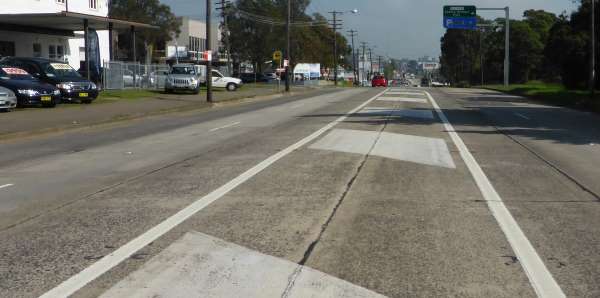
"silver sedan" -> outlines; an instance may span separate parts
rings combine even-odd
[[[10,90],[4,87],[0,87],[0,111],[9,111],[17,107],[17,99],[14,93]]]

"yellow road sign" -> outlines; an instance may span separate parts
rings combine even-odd
[[[281,60],[283,55],[281,51],[275,51],[273,54],[273,60],[279,61]]]

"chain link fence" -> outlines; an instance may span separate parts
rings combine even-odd
[[[165,64],[144,64],[128,62],[114,61],[104,61],[103,78],[103,83],[104,89],[112,90],[133,89],[138,89],[159,90],[164,88],[166,74],[169,70],[169,66]]]

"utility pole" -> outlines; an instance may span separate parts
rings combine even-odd
[[[285,90],[286,92],[290,92],[290,72],[291,56],[290,51],[291,53],[291,44],[290,40],[291,32],[291,0],[287,0],[287,17],[286,22],[287,42],[286,55],[288,63],[285,67],[286,79],[285,86]]]
[[[381,75],[382,73],[382,57],[380,54],[378,57],[378,70]]]
[[[590,45],[591,43],[590,68],[590,81],[589,83],[590,95],[593,100],[595,93],[595,84],[596,80],[595,76],[595,66],[596,62],[595,60],[596,50],[595,15],[595,0],[591,0],[591,32],[590,36],[591,40]]]
[[[365,78],[366,66],[366,50],[367,42],[361,42],[362,48],[362,54],[363,68],[363,79],[367,80],[367,78]],[[361,82],[362,84],[362,79]]]
[[[357,72],[356,61],[355,48],[354,37],[357,36],[357,31],[352,29],[347,32],[350,33],[352,45],[352,60],[353,66],[354,82],[355,86],[357,84],[358,70]]]
[[[337,29],[341,29],[341,25],[338,21],[337,17],[338,15],[343,13],[344,12],[336,11],[331,11],[333,12],[329,12],[333,17],[332,27],[334,35],[334,61],[333,59],[334,65],[334,85],[337,86],[338,84],[338,64],[337,43]]]
[[[232,70],[230,56],[231,54],[230,37],[228,25],[228,19],[227,15],[231,2],[227,0],[218,0],[217,5],[218,5],[216,9],[221,11],[222,22],[223,36],[222,35],[225,45],[225,50],[227,57],[227,65],[228,75],[232,75]]]
[[[509,6],[505,7],[506,21],[505,19],[506,24],[505,31],[505,53],[504,72],[505,70],[504,79],[504,83],[505,87],[508,87],[510,83],[509,79],[510,73],[510,17]]]
[[[373,63],[372,56],[372,49],[370,48],[368,49],[369,53],[370,70],[368,78],[369,80],[372,77],[373,73],[373,65],[372,61]]]
[[[207,59],[206,72],[207,97],[206,95],[207,102],[211,103],[213,101],[212,86],[212,49],[211,34],[212,4],[212,0],[206,0],[206,49],[209,53],[210,59]]]

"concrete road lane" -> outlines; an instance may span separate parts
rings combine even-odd
[[[515,113],[537,120],[535,130],[546,128],[542,118],[532,110],[517,109],[530,104],[519,98],[500,97],[495,93],[453,89],[350,89],[348,90],[222,116],[92,146],[75,154],[47,153],[29,162],[6,163],[0,185],[15,184],[0,190],[0,198],[8,216],[14,216],[29,202],[31,209],[47,200],[62,205],[51,210],[42,205],[34,217],[0,231],[2,262],[0,269],[0,297],[31,297],[75,292],[73,297],[175,296],[185,294],[216,297],[334,297],[447,297],[550,297],[599,295],[600,259],[598,255],[600,207],[592,186],[578,177],[595,172],[596,155],[580,142],[559,142],[585,157],[564,154],[540,133],[528,138],[505,129],[528,125],[529,121]],[[70,184],[90,180],[102,185],[134,173],[134,178],[81,199],[72,200],[83,192]],[[56,175],[46,185],[35,188],[22,183],[45,177],[41,173]],[[490,202],[481,178],[483,174],[502,202]],[[566,167],[570,159],[588,158],[588,167]],[[584,116],[572,111],[557,111],[555,116],[565,120]],[[595,140],[596,132],[586,128],[577,138]],[[499,205],[505,206],[512,223],[497,214]],[[561,134],[580,127],[565,122]],[[29,196],[23,203],[15,198],[22,190]],[[524,239],[514,243],[516,230],[522,231]],[[509,104],[514,109],[498,110],[490,107]],[[538,257],[541,264],[531,267],[533,257]],[[483,171],[474,174],[473,162]],[[443,112],[453,127],[444,124]]]

